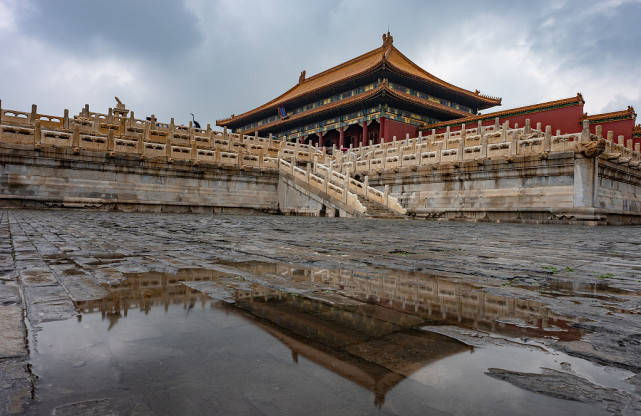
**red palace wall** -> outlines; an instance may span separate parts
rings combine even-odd
[[[581,131],[581,118],[583,114],[583,105],[578,104],[573,106],[552,109],[533,112],[521,115],[502,117],[499,118],[501,124],[508,120],[511,127],[517,124],[521,127],[525,125],[525,120],[529,119],[533,129],[539,121],[544,129],[549,124],[552,128],[553,135],[558,129],[563,134],[576,133]],[[483,121],[483,126],[489,126],[495,123],[494,119]],[[471,122],[465,126],[470,129],[476,127],[478,122]],[[460,130],[461,126],[451,126],[451,131],[455,131]],[[444,128],[437,129],[437,133],[442,133],[447,130]]]
[[[598,125],[602,126],[602,133],[604,137],[607,137],[607,132],[611,130],[614,134],[614,142],[620,144],[624,144],[626,143],[618,143],[618,136],[623,135],[625,141],[626,141],[632,138],[632,132],[634,128],[634,119],[626,119],[622,120],[611,121],[607,122],[590,124],[590,129],[592,133],[595,133],[596,127]],[[633,143],[641,143],[641,139],[635,139]]]
[[[418,136],[418,127],[401,122],[396,121],[385,118],[381,118],[381,122],[380,131],[379,137],[383,137],[385,142],[391,142],[396,135],[397,140],[401,140],[405,139],[405,135],[409,133],[411,139]]]

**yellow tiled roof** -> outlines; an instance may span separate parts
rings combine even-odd
[[[278,97],[261,106],[242,114],[233,116],[229,118],[217,121],[216,125],[223,126],[268,108],[276,108],[291,100],[320,89],[365,73],[384,63],[389,66],[401,72],[429,83],[441,86],[456,92],[473,98],[490,106],[501,105],[501,98],[484,96],[478,92],[469,91],[450,84],[434,76],[417,65],[395,48],[390,42],[384,42],[383,46],[308,78],[302,74],[299,83]]]

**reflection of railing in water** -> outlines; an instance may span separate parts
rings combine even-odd
[[[233,265],[256,275],[272,274],[289,276],[294,281],[304,281],[336,290],[343,295],[366,302],[376,303],[391,308],[424,317],[432,320],[500,332],[506,332],[516,335],[522,334],[531,337],[546,337],[555,336],[565,340],[579,339],[582,333],[580,329],[570,326],[575,320],[554,313],[543,303],[532,300],[492,294],[468,284],[423,274],[399,271],[385,272],[378,275],[355,272],[347,270],[313,269],[300,269],[284,264],[249,262]],[[512,320],[521,320],[525,322],[524,327],[508,324]]]

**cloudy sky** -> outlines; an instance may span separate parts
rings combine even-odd
[[[249,110],[281,94],[297,82],[300,71],[305,70],[309,76],[381,45],[381,34],[390,28],[395,46],[416,63],[442,79],[468,89],[503,98],[503,109],[582,94],[589,113],[619,110],[632,104],[641,115],[641,0],[457,1],[297,0],[246,1],[242,0],[125,0],[94,1],[80,0],[0,0],[0,98],[4,108],[27,109],[35,102],[43,114],[61,114],[66,107],[76,114],[86,102],[98,112],[114,105],[115,94],[140,116],[154,113],[162,120],[174,116],[177,122],[187,122],[192,111],[202,124]]]

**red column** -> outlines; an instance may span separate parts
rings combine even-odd
[[[382,116],[379,120],[379,143],[383,143],[384,137],[384,130],[385,118],[383,117]]]
[[[368,128],[367,121],[365,121],[364,120],[362,129],[363,137],[363,141],[362,139],[363,145],[363,146],[367,146],[368,144]]]
[[[344,127],[340,127],[339,134],[339,149],[342,149],[344,146]]]

